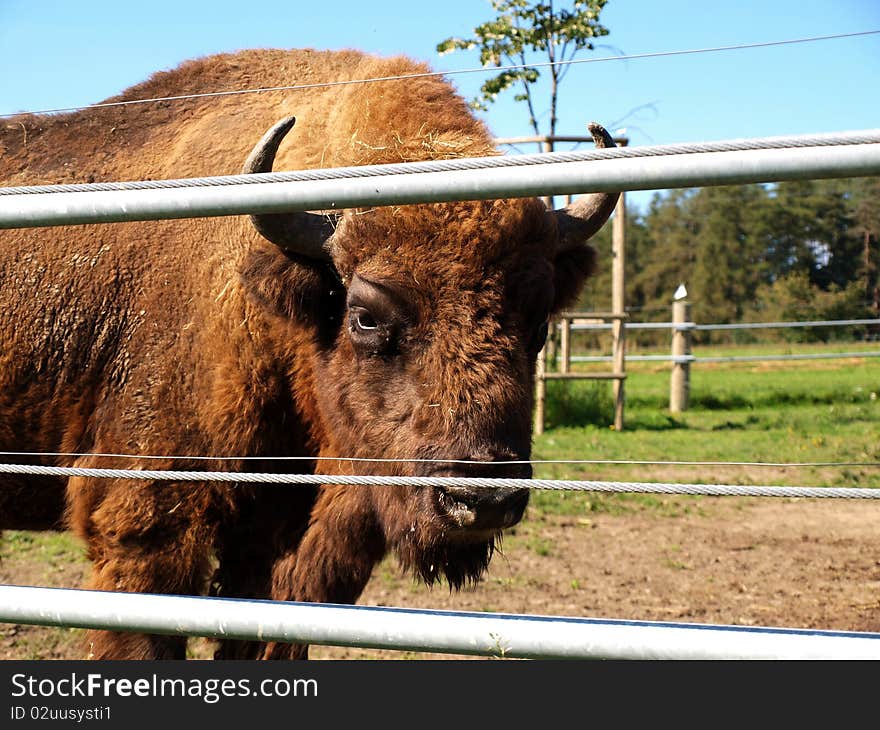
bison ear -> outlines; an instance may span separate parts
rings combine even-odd
[[[574,306],[586,280],[596,270],[597,256],[595,249],[591,246],[585,244],[580,246],[564,249],[558,253],[554,261],[554,288],[555,292],[552,307],[552,314]]]
[[[239,269],[239,279],[248,297],[258,306],[270,315],[303,325],[317,327],[320,332],[332,337],[342,318],[345,301],[345,290],[332,266],[315,266],[313,262],[303,263],[273,245],[257,245],[246,254]]]

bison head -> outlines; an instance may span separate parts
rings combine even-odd
[[[611,216],[618,194],[584,195],[567,208],[550,212],[539,199],[458,202],[349,211],[339,218],[307,213],[259,215],[252,218],[257,231],[275,246],[251,257],[244,278],[285,317],[311,333],[311,389],[314,400],[314,438],[322,456],[389,460],[320,462],[318,469],[327,473],[513,477],[529,477],[535,363],[546,337],[549,316],[572,302],[593,266],[594,252],[585,242]],[[430,582],[444,574],[453,586],[477,577],[485,567],[501,530],[520,521],[528,500],[527,490],[510,488],[375,488],[360,491],[383,547],[394,548],[405,563]],[[250,155],[244,172],[269,172],[280,141],[294,122],[288,117],[270,130]],[[602,127],[590,126],[598,147],[615,145]]]

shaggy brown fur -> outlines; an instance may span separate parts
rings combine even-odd
[[[536,199],[383,208],[346,213],[330,267],[286,253],[260,238],[245,217],[5,231],[0,237],[0,450],[169,455],[151,468],[204,468],[187,456],[340,456],[500,460],[529,457],[534,362],[547,316],[572,300],[592,266],[587,246],[557,255],[555,221]],[[85,539],[94,568],[90,588],[113,590],[354,603],[378,560],[390,549],[427,582],[444,576],[455,586],[480,577],[501,528],[459,529],[444,516],[437,490],[236,486],[74,478],[62,483],[3,476],[0,492],[0,527],[57,528],[65,489],[68,524]],[[0,123],[0,179],[10,185],[236,174],[252,146],[278,118],[295,113],[298,125],[279,153],[276,170],[493,154],[490,138],[446,80],[426,79],[108,108],[50,117],[21,116]],[[195,60],[152,77],[117,100],[394,75],[427,70],[404,58],[380,59],[353,52],[259,50]],[[185,641],[179,638],[91,632],[89,653],[96,658],[184,657]],[[312,462],[242,461],[224,464],[230,470],[425,474],[425,466]],[[357,338],[347,309],[358,286],[382,313],[383,340]],[[223,657],[305,657],[306,647],[227,641],[217,653]],[[128,458],[44,457],[42,464],[143,468],[144,462]],[[430,473],[469,475],[477,471],[463,467]],[[526,470],[499,469],[492,474],[526,474]]]

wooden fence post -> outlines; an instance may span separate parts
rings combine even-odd
[[[625,317],[618,317],[613,320],[613,349],[612,354],[613,358],[612,367],[613,372],[620,375],[624,374],[626,370],[625,347]],[[613,394],[615,406],[614,415],[614,431],[622,431],[624,427],[625,387],[623,378],[619,377],[613,380]]]
[[[671,413],[679,413],[688,409],[690,385],[689,381],[690,365],[688,358],[691,353],[691,329],[688,325],[691,320],[691,303],[684,299],[673,301],[672,320],[673,325],[672,342],[672,368],[670,384],[670,404],[669,408]]]
[[[571,325],[571,318],[567,313],[563,313],[560,318],[561,329],[560,334],[560,347],[558,367],[560,373],[568,373],[570,370],[570,347]]]
[[[613,370],[617,373],[625,373],[625,323],[623,318],[625,314],[625,258],[626,198],[625,193],[621,191],[612,221],[612,313],[620,317],[612,321],[612,338]],[[625,381],[621,378],[616,378],[612,384],[615,406],[614,425],[615,431],[621,431],[624,427]],[[621,146],[626,146],[626,140],[621,140]]]
[[[544,153],[552,153],[554,150],[554,144],[552,139],[547,136],[544,136],[538,139],[540,139],[541,146]],[[543,199],[548,209],[553,211],[554,207],[554,196],[545,196]]]
[[[546,382],[545,375],[547,363],[547,343],[537,357],[536,376],[535,413],[535,419],[533,433],[538,436],[544,432],[546,392]]]

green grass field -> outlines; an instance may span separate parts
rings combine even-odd
[[[698,362],[691,367],[690,409],[674,416],[669,413],[669,364],[635,363],[627,365],[625,430],[614,432],[611,384],[601,381],[548,382],[546,432],[535,439],[534,459],[626,460],[660,462],[685,461],[798,463],[809,462],[880,462],[880,358],[711,364]],[[791,485],[880,487],[880,470],[877,466],[765,467],[581,464],[546,464],[536,466],[535,477],[550,478]],[[876,344],[782,344],[695,349],[696,356],[737,355],[762,353],[866,351],[877,348]],[[621,508],[621,497],[561,495],[546,492],[537,494],[536,503],[552,511],[568,509],[572,502],[590,501],[594,508]],[[602,366],[575,364],[575,371]],[[643,497],[636,500],[643,504],[657,501]]]

